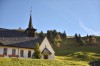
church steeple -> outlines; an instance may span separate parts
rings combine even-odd
[[[30,12],[30,16],[29,23],[28,27],[25,32],[29,35],[27,36],[34,37],[35,36],[35,32],[36,30],[37,29],[33,28],[32,21],[32,14],[31,16],[32,9]]]
[[[28,28],[32,29],[33,28],[32,21],[32,17],[30,13],[30,18]]]
[[[33,28],[32,21],[32,8],[31,6],[30,14],[30,18],[28,28],[32,29]]]

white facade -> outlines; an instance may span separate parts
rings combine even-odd
[[[18,55],[20,59],[21,58],[30,58],[28,56],[28,52],[31,51],[31,58],[33,53],[34,53],[34,49],[22,48],[14,47],[0,46],[0,55],[3,55],[4,51],[4,48],[7,48],[7,55],[4,55],[4,57],[9,57],[9,55],[12,55],[12,49],[15,49],[16,50],[15,54],[16,53],[15,55]],[[54,59],[55,53],[50,44],[46,37],[45,37],[40,46],[40,51],[42,52],[46,47],[51,53],[52,54],[48,55],[48,59]],[[20,56],[20,51],[23,50],[23,57]],[[44,55],[42,53],[42,59],[44,59]]]
[[[48,59],[54,59],[55,53],[50,44],[47,38],[45,37],[41,45],[40,46],[41,53],[43,51],[45,47],[51,52],[51,55],[48,55]],[[42,54],[42,58],[45,58],[43,56]]]
[[[21,58],[28,58],[28,51],[31,51],[31,58],[33,53],[34,53],[34,49],[29,49],[23,48],[11,47],[4,46],[0,46],[0,54],[3,54],[4,50],[4,48],[7,48],[7,55],[4,55],[4,57],[9,57],[9,55],[12,55],[12,49],[15,49],[16,50],[16,54],[14,55],[18,55],[20,59]],[[21,50],[25,51],[23,53],[23,57],[20,56],[20,52]]]

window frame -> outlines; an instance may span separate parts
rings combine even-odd
[[[16,49],[12,49],[12,55],[16,55]]]
[[[8,48],[4,48],[3,51],[3,55],[7,55]]]
[[[32,56],[31,55],[32,53],[29,49],[28,53],[28,57],[31,58]]]
[[[20,50],[20,57],[24,57],[24,50]]]

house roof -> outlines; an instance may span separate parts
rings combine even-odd
[[[30,37],[26,34],[23,32],[21,32],[17,30],[12,30],[0,28],[0,46],[8,46],[15,47],[28,48],[34,48],[35,44],[37,43],[41,44],[43,40],[44,39],[42,39],[38,37]]]

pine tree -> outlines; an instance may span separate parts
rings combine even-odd
[[[52,41],[53,37],[52,32],[52,30],[48,30],[47,33],[47,38],[50,40],[48,41]]]
[[[55,30],[52,31],[53,39],[57,36],[57,31]]]
[[[40,38],[44,38],[45,36],[42,30],[39,35]]]
[[[75,39],[78,39],[78,36],[76,32],[75,37]]]
[[[81,35],[79,33],[78,39],[81,39]]]
[[[66,39],[66,33],[65,30],[63,34],[62,32],[62,35],[63,39]]]
[[[81,38],[81,37],[80,33],[78,36],[76,32],[75,37],[75,39],[77,46],[83,46],[84,44]]]
[[[41,52],[39,48],[39,43],[36,43],[34,50],[33,58],[34,57],[36,59],[40,59],[41,57]]]

